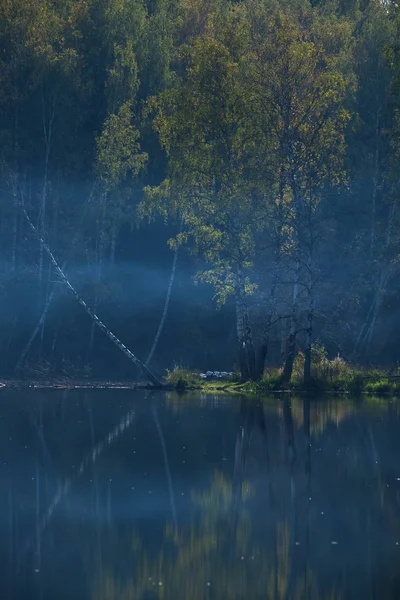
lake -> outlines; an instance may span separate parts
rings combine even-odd
[[[1,599],[35,600],[240,599],[302,600],[377,599],[400,599],[400,404],[397,400],[377,399],[274,397],[262,400],[235,397],[122,390],[1,390],[0,395],[0,531]]]

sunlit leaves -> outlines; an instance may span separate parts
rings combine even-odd
[[[322,19],[317,13],[306,10],[297,14],[295,9],[262,12],[254,17],[261,19],[254,26],[252,49],[247,58],[246,80],[253,90],[251,98],[255,118],[259,121],[267,145],[275,147],[275,156],[266,156],[267,161],[272,159],[281,170],[282,183],[290,188],[292,194],[297,194],[299,200],[312,204],[326,185],[337,185],[343,179],[344,131],[350,115],[345,108],[345,102],[353,80],[347,69],[345,58],[349,51],[351,27],[331,18]]]
[[[246,103],[246,92],[239,79],[238,48],[232,51],[227,31],[234,33],[241,31],[241,24],[235,11],[227,12],[228,22],[223,22],[217,8],[208,15],[199,35],[180,48],[179,57],[184,76],[181,85],[163,93],[149,102],[148,109],[154,116],[153,124],[169,157],[168,183],[148,192],[144,212],[158,210],[155,200],[159,200],[158,211],[165,215],[179,211],[183,217],[184,229],[188,232],[196,250],[216,268],[202,279],[218,287],[219,301],[225,300],[232,290],[229,280],[221,270],[222,263],[229,269],[232,265],[248,263],[254,252],[254,232],[258,226],[252,186],[247,163],[247,149],[251,134],[249,130]]]
[[[122,105],[117,114],[111,114],[105,122],[102,134],[97,140],[98,156],[97,162],[99,176],[108,190],[117,185],[129,174],[136,175],[145,164],[147,159],[147,155],[140,151],[139,138],[139,132],[132,124],[132,115],[129,102]]]

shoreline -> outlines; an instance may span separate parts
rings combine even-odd
[[[319,395],[342,396],[377,396],[391,398],[397,398],[399,395],[389,391],[385,392],[379,392],[363,391],[356,393],[344,390],[298,389],[291,388],[287,389],[249,389],[247,384],[235,384],[231,382],[222,385],[216,382],[211,382],[201,385],[190,385],[182,387],[168,383],[156,386],[147,382],[105,381],[63,381],[49,380],[39,381],[35,380],[29,381],[0,379],[0,389],[10,389],[65,390],[109,390],[114,389],[176,392],[183,394],[197,391],[204,394],[220,393],[230,395],[242,395],[252,397],[266,397],[272,395],[300,395],[309,394],[313,396]]]
[[[146,382],[129,382],[91,381],[93,382],[48,380],[40,381],[35,380],[29,381],[0,379],[0,388],[4,389],[124,389],[171,390],[176,388],[168,384],[156,386]]]

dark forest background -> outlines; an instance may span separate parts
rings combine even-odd
[[[24,208],[76,289],[113,332],[144,361],[150,351],[162,316],[176,251],[176,270],[165,324],[150,364],[158,374],[178,363],[188,368],[229,370],[239,367],[255,377],[260,363],[292,369],[291,360],[299,348],[306,356],[318,339],[333,357],[338,354],[354,364],[394,367],[400,359],[399,181],[400,177],[400,11],[397,3],[353,0],[328,1],[220,0],[1,0],[0,13],[0,375],[4,377],[65,375],[77,377],[136,378],[136,370],[95,326],[60,281],[24,216]]]

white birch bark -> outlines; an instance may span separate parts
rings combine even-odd
[[[176,268],[179,250],[179,246],[177,242],[174,254],[173,263],[167,292],[163,311],[159,326],[150,351],[146,361],[146,365],[150,364],[159,341],[166,319],[170,302],[174,280],[175,278]]]
[[[356,342],[354,354],[357,354],[363,352],[367,352],[375,327],[380,307],[386,291],[386,287],[392,271],[390,263],[382,269],[376,293],[370,307],[366,318]],[[393,224],[395,213],[395,205],[392,205],[389,210],[388,222],[385,245],[386,250],[388,250],[392,239]]]
[[[52,109],[52,113],[49,119],[48,126],[46,124],[45,103],[43,93],[42,94],[42,111],[43,131],[45,143],[45,156],[44,173],[42,190],[41,201],[41,234],[44,239],[44,235],[46,222],[47,197],[48,183],[48,170],[51,146],[53,125],[55,114],[55,97],[54,99]],[[44,251],[42,246],[40,246],[39,265],[39,284],[41,287],[43,271],[43,255]]]
[[[152,403],[152,411],[153,417],[157,430],[159,437],[163,455],[164,463],[167,479],[172,513],[175,529],[177,531],[178,524],[177,517],[177,513],[174,493],[171,473],[169,463],[167,449],[165,440],[155,405]]]
[[[40,539],[58,506],[68,493],[75,482],[86,472],[89,467],[94,465],[98,459],[109,446],[120,437],[122,433],[132,426],[136,416],[135,409],[129,411],[111,431],[86,455],[78,466],[73,475],[65,479],[59,488],[52,501],[43,515],[38,521],[36,527],[35,536],[28,538],[24,544],[20,546],[21,550],[18,559],[18,567],[20,567],[24,555],[38,539]]]
[[[105,243],[104,242],[105,234],[104,230],[107,207],[107,195],[104,193],[102,196],[102,211],[100,227],[98,249],[97,257],[98,261],[97,268],[97,286],[99,286],[101,280],[103,264],[104,247]],[[88,352],[88,356],[90,357],[92,352],[94,340],[95,330],[95,324],[96,323],[92,322],[91,330],[90,334]],[[98,304],[98,288],[96,292],[94,304],[94,312],[97,312]]]
[[[71,284],[57,262],[51,251],[33,224],[25,208],[22,208],[23,213],[31,229],[39,241],[44,250],[48,256],[61,280],[64,284],[74,296],[79,303],[90,317],[95,325],[119,348],[122,353],[126,356],[144,373],[151,383],[160,387],[161,383],[153,374],[144,363],[137,358],[105,325],[91,309]]]
[[[56,289],[54,286],[50,293],[47,297],[45,306],[36,326],[31,335],[18,360],[17,364],[15,368],[16,371],[20,370],[23,366],[26,358],[31,348],[34,341],[38,335],[39,331],[43,331],[43,327],[48,313],[49,308],[55,294]],[[66,266],[66,261],[61,268],[64,273]],[[52,349],[54,352],[54,347]]]

